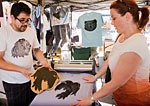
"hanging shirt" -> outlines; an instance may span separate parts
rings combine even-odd
[[[69,24],[71,19],[71,15],[70,8],[69,6],[56,6],[58,7],[54,6],[52,8],[51,6],[52,16],[52,26],[59,25]]]
[[[46,32],[51,29],[50,26],[50,24],[48,23],[50,23],[47,19],[46,15],[44,14],[42,15],[41,16],[41,22],[43,25],[42,33],[43,31],[42,39],[39,39],[42,41],[40,41],[41,43],[40,46],[41,44],[40,48],[42,52],[43,50],[43,53],[46,53]]]
[[[101,28],[104,24],[102,16],[100,13],[92,12],[88,13],[86,13],[80,16],[78,20],[77,27],[77,28],[81,28],[82,32],[82,46],[91,47],[102,46],[102,28]]]

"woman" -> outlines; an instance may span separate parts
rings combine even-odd
[[[146,7],[138,8],[138,6],[134,0],[117,0],[112,3],[110,7],[110,12],[112,19],[112,24],[116,28],[117,32],[122,34],[117,41],[114,46],[108,60],[106,61],[101,69],[96,75],[95,77],[93,76],[84,77],[83,79],[88,81],[86,82],[93,82],[99,77],[103,75],[106,71],[107,66],[109,65],[111,72],[111,81],[105,84],[101,89],[96,92],[91,96],[87,98],[78,98],[79,102],[73,104],[70,106],[86,106],[91,104],[95,101],[99,100],[104,97],[112,93],[113,93],[114,98],[118,106],[150,106],[150,93],[149,74],[150,62],[149,55],[148,46],[146,42],[146,38],[142,35],[141,31],[145,26],[149,20],[149,12],[147,8]]]

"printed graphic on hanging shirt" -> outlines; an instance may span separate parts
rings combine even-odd
[[[85,27],[84,25],[85,28],[84,29],[88,31],[94,31],[96,29],[97,25],[97,20],[95,19],[93,20],[85,21],[85,25],[84,23]]]

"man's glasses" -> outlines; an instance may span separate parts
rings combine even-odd
[[[32,20],[29,18],[25,20],[26,19],[20,19],[16,17],[16,18],[21,24],[25,24],[25,23],[29,24]]]

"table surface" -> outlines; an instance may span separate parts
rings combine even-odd
[[[36,96],[34,100],[32,102],[30,106],[68,106],[73,103],[78,101],[76,99],[78,98],[87,97],[91,95],[92,95],[93,91],[95,88],[95,83],[85,83],[85,81],[81,78],[84,76],[88,76],[92,74],[82,73],[68,73],[62,72],[64,73],[59,73],[61,77],[61,79],[56,86],[62,82],[62,81],[71,80],[72,82],[76,82],[80,83],[80,88],[77,92],[76,95],[70,95],[64,99],[60,99],[56,98],[56,95],[61,93],[65,91],[63,89],[55,91],[55,86],[54,89],[50,90],[46,90]]]

